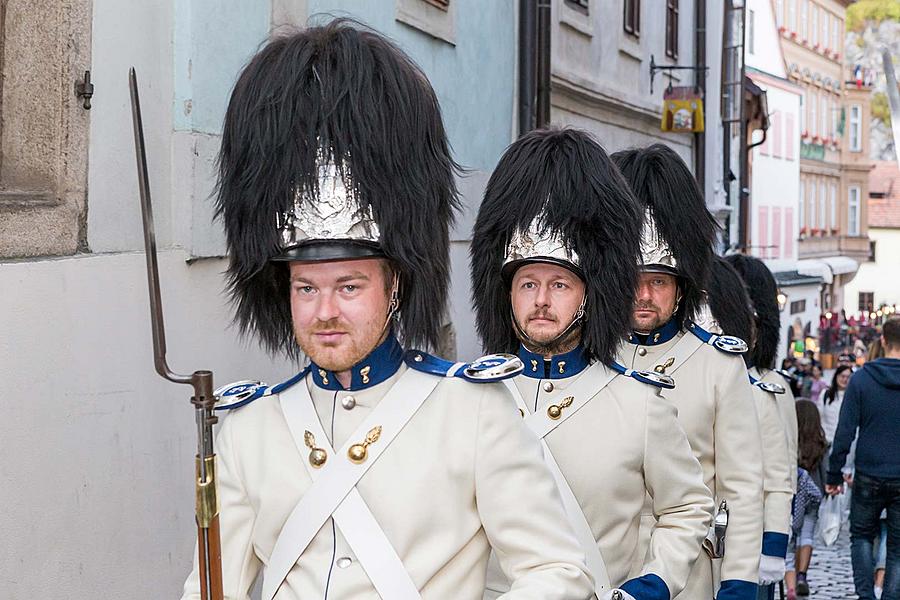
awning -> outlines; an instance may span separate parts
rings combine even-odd
[[[858,264],[854,259],[844,256],[834,256],[815,259],[805,259],[797,261],[797,272],[804,275],[821,277],[825,283],[829,284],[833,283],[834,276],[851,273],[855,273],[858,269]]]

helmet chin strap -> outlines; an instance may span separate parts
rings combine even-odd
[[[510,312],[511,320],[517,335],[524,344],[536,347],[550,347],[554,346],[561,341],[566,338],[585,317],[586,292],[578,309],[574,314],[571,322],[566,328],[550,341],[544,342],[539,342],[531,338],[524,330],[518,322],[512,310]]]
[[[399,298],[399,275],[395,273],[392,286],[388,312],[382,330],[382,337],[388,329],[392,320],[394,320],[398,313],[400,305]]]

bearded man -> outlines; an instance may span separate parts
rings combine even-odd
[[[592,592],[590,579],[539,446],[518,416],[514,403],[499,380],[522,368],[516,357],[493,357],[471,364],[449,363],[418,350],[405,351],[400,344],[436,346],[447,295],[449,272],[449,225],[457,200],[454,171],[436,97],[423,73],[395,46],[376,33],[341,20],[273,40],[254,57],[238,79],[225,118],[217,199],[230,250],[229,274],[238,323],[272,351],[308,356],[311,364],[283,383],[272,387],[242,383],[217,392],[232,409],[217,435],[224,596],[244,600],[261,571],[263,599],[479,599],[482,595],[489,552],[493,546],[512,582],[508,599],[586,599]],[[200,598],[196,566],[184,587],[184,599]]]
[[[545,458],[557,479],[569,519],[581,543],[600,598],[667,599],[683,589],[711,522],[712,498],[703,483],[702,471],[677,420],[675,408],[658,393],[674,385],[670,377],[627,370],[613,360],[619,339],[628,331],[630,292],[634,288],[642,212],[603,149],[586,133],[571,129],[534,130],[513,143],[502,157],[489,182],[474,228],[471,265],[478,328],[487,351],[517,352],[526,367],[520,376],[504,381],[516,399],[524,420],[542,441]],[[657,526],[649,542],[650,554],[643,553],[638,533],[644,500],[649,494]],[[492,562],[486,597],[490,599],[510,588],[507,580]],[[640,571],[630,577],[631,565],[640,559]]]

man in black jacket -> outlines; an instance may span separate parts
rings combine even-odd
[[[888,529],[886,569],[882,600],[900,600],[900,318],[894,317],[883,324],[882,341],[886,357],[867,363],[853,376],[845,394],[833,445],[828,472],[826,490],[831,495],[842,493],[842,468],[857,429],[858,433],[850,517],[851,551],[855,587],[859,600],[874,600],[873,581],[873,540],[879,534],[879,516],[886,508]]]

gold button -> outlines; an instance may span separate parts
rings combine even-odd
[[[553,391],[554,387],[553,383],[549,381],[547,381],[542,386],[544,391],[549,393]]]
[[[645,348],[641,347],[637,350],[638,355],[643,356],[644,356],[647,354],[647,350]]]

